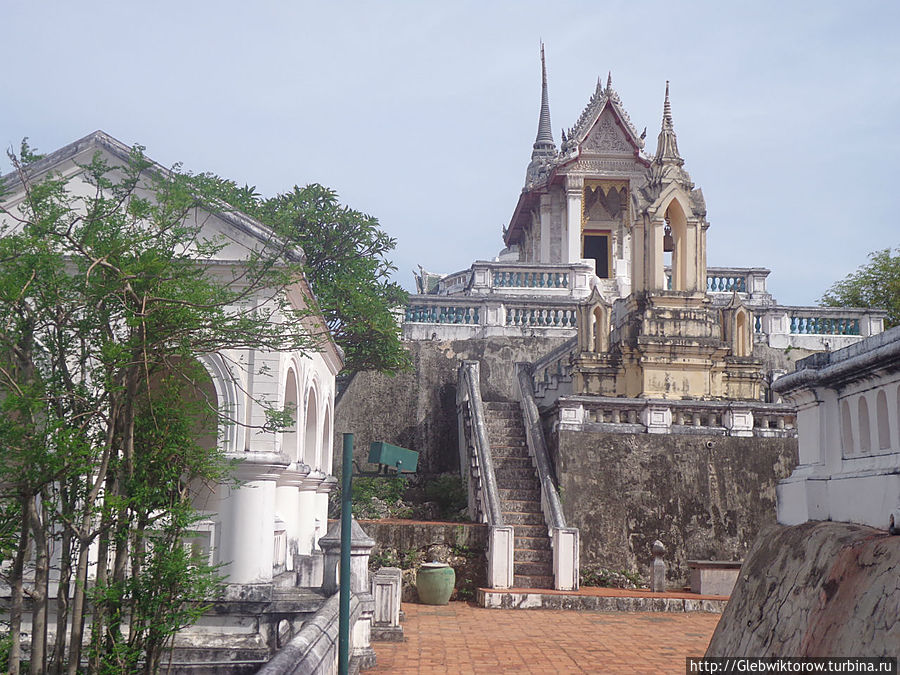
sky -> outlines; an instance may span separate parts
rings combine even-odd
[[[496,255],[522,186],[537,127],[540,99],[539,43],[545,42],[554,139],[574,124],[597,84],[608,72],[637,130],[648,128],[646,153],[654,153],[667,79],[680,152],[708,204],[708,265],[770,268],[769,289],[781,304],[813,305],[830,285],[866,262],[868,252],[900,245],[895,203],[900,149],[900,3],[894,1],[690,2],[593,1],[435,2],[115,1],[0,1],[0,23],[5,63],[0,109],[0,144],[15,150],[24,136],[41,152],[50,152],[100,128],[125,143],[141,143],[156,162],[227,176],[268,196],[315,181],[335,189],[344,203],[374,216],[395,239],[396,281],[412,290],[414,267],[447,274]],[[11,169],[2,156],[0,173]]]

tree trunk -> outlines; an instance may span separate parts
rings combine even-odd
[[[72,620],[70,642],[70,650],[68,664],[66,670],[66,675],[77,675],[81,657],[81,652],[84,633],[84,611],[88,572],[90,539],[86,538],[79,538],[79,554],[75,577],[75,590],[72,605]]]
[[[73,536],[70,528],[65,527],[61,534],[60,568],[56,607],[57,615],[55,644],[49,671],[53,675],[61,675],[63,671],[67,643],[66,639],[70,606],[69,601],[70,584],[72,573],[72,544]],[[67,512],[71,515],[74,510],[73,505],[69,503],[67,491],[61,490],[61,500]]]
[[[46,529],[46,510],[43,498],[39,509],[33,504],[30,514],[31,527],[35,548],[35,577],[32,595],[32,636],[29,675],[41,675],[46,672],[46,651],[48,606],[49,556],[49,544]]]
[[[11,598],[10,615],[10,632],[11,644],[8,662],[8,675],[19,675],[20,670],[21,650],[20,646],[21,638],[21,624],[24,605],[24,586],[23,582],[25,562],[27,558],[30,539],[29,535],[30,519],[30,513],[33,506],[33,496],[23,495],[20,502],[22,511],[22,526],[19,543],[10,573]]]

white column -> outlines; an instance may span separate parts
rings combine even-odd
[[[242,462],[236,472],[236,477],[243,482],[238,488],[222,488],[226,491],[220,503],[221,539],[219,546],[219,560],[224,563],[223,569],[229,583],[237,584],[266,583],[272,580],[274,549],[274,529],[276,490],[276,480],[288,462],[276,463],[279,457],[266,452],[264,457],[253,457]]]
[[[293,557],[295,553],[299,553],[299,543],[301,532],[301,522],[303,515],[301,511],[299,487],[309,472],[309,468],[306,464],[292,463],[278,478],[276,490],[276,508],[278,515],[284,520],[287,539],[287,548],[286,569],[293,570]]]
[[[328,527],[328,516],[329,494],[338,487],[338,481],[336,477],[332,476],[327,476],[317,487],[315,498],[314,543],[327,533]]]
[[[325,477],[322,472],[311,472],[300,484],[299,488],[298,504],[300,516],[299,520],[298,543],[298,553],[302,555],[311,555],[316,547],[316,535],[317,489]]]
[[[567,252],[565,262],[576,262],[582,258],[581,243],[581,223],[582,213],[583,179],[569,176],[566,183],[567,214],[566,241],[562,249]]]

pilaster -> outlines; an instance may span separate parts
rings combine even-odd
[[[582,212],[583,190],[583,177],[568,175],[566,179],[566,211],[567,215],[566,224],[566,262],[572,263],[581,259]]]

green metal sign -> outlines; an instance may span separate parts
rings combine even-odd
[[[411,473],[416,471],[418,460],[418,452],[383,442],[371,442],[368,460],[369,463],[395,468],[398,472]]]

